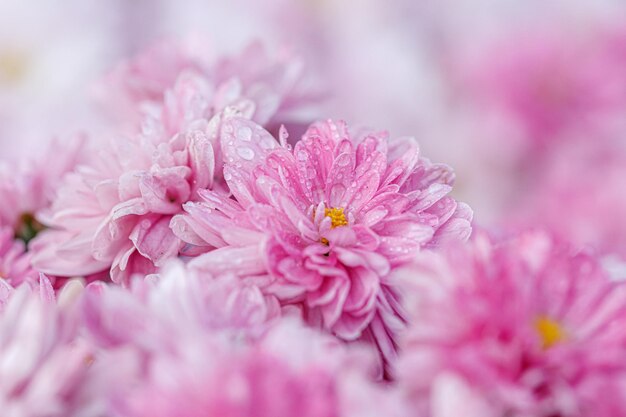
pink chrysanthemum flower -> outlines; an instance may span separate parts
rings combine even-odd
[[[545,168],[532,178],[537,180],[537,185],[526,193],[524,201],[517,203],[509,213],[508,223],[518,226],[538,225],[568,240],[580,245],[588,245],[606,255],[614,254],[626,259],[626,223],[623,219],[623,214],[626,209],[626,196],[623,191],[624,178],[626,178],[626,137],[623,135],[610,141],[590,142],[585,138],[560,146],[546,158]]]
[[[115,402],[117,415],[125,417],[193,417],[216,416],[243,417],[371,417],[383,415],[393,417],[405,416],[403,404],[383,388],[376,387],[368,378],[360,362],[343,345],[287,321],[272,328],[264,338],[253,346],[222,346],[208,343],[202,348],[202,338],[195,337],[188,341],[182,357],[173,356],[164,352],[153,358],[149,364],[150,374],[132,391],[126,393],[121,400]]]
[[[554,241],[543,233],[531,232],[499,245],[494,245],[481,235],[466,247],[454,247],[420,259],[413,266],[394,272],[407,285],[407,308],[412,319],[402,347],[402,355],[397,367],[400,382],[418,409],[423,408],[424,415],[513,416],[616,416],[626,413],[626,287],[621,283],[611,282],[605,272],[593,258]]]
[[[69,175],[61,188],[49,214],[43,221],[50,229],[45,231],[32,242],[33,263],[38,270],[57,276],[84,276],[108,271],[114,282],[125,284],[133,273],[151,273],[166,260],[178,254],[180,242],[171,232],[169,225],[172,215],[182,212],[182,204],[194,198],[198,189],[211,187],[213,183],[214,155],[210,140],[200,129],[178,134],[167,140],[146,135],[124,142],[115,143],[100,153],[91,166],[82,166]]]
[[[87,286],[87,292],[83,304],[83,317],[91,338],[103,348],[126,345],[142,346],[142,354],[149,355],[160,349],[171,349],[180,344],[175,334],[201,335],[218,333],[239,340],[253,338],[267,329],[269,323],[279,316],[279,307],[273,297],[264,296],[258,288],[241,282],[231,275],[212,276],[189,270],[179,261],[172,261],[158,274],[133,280],[129,290],[97,282]],[[119,326],[120,317],[125,322],[125,326]]]
[[[385,133],[350,134],[344,124],[330,121],[312,125],[293,150],[280,144],[260,126],[246,119],[235,117],[223,120],[219,137],[225,161],[224,176],[235,200],[220,192],[202,191],[203,202],[185,204],[186,215],[175,217],[172,226],[181,238],[192,245],[218,248],[190,261],[193,267],[208,271],[227,271],[254,281],[268,293],[277,296],[284,305],[298,305],[309,322],[320,325],[345,340],[374,339],[385,356],[390,356],[395,351],[393,334],[403,326],[404,318],[398,304],[398,294],[388,276],[391,269],[409,260],[419,249],[434,247],[444,240],[465,240],[470,232],[471,209],[447,196],[452,187],[453,175],[447,167],[433,164],[419,157],[414,139],[400,139],[388,143]]]
[[[226,81],[224,87],[206,74],[187,71],[177,74],[175,84],[163,93],[162,101],[146,114],[141,133],[107,147],[87,166],[81,167],[69,177],[60,190],[49,215],[42,220],[50,229],[32,244],[36,268],[52,275],[63,276],[88,275],[109,271],[112,281],[125,284],[133,273],[146,274],[154,272],[168,259],[177,256],[182,242],[169,229],[171,216],[182,212],[183,203],[197,200],[197,190],[214,187],[214,171],[221,163],[221,152],[214,146],[213,127],[209,120],[226,105],[261,123],[269,122],[282,105],[296,99],[285,89],[285,95],[270,93],[270,85],[285,83],[295,75],[283,66],[289,63],[268,63],[256,55],[254,48],[248,52],[251,67],[223,62],[213,69]],[[242,80],[248,81],[251,93],[244,95],[239,94]],[[272,105],[268,105],[266,93],[272,96]],[[257,64],[264,68],[258,72],[252,70]],[[264,63],[256,63],[255,57]],[[219,124],[219,116],[213,123]]]
[[[101,87],[104,97],[114,111],[133,124],[137,124],[144,114],[153,112],[164,102],[171,100],[169,90],[186,79],[195,81],[200,88],[188,97],[199,107],[204,107],[205,112],[211,113],[228,106],[240,106],[244,101],[248,107],[254,120],[263,125],[270,125],[307,122],[311,120],[311,111],[319,100],[320,94],[310,77],[305,75],[302,60],[284,50],[272,56],[259,42],[251,43],[238,55],[230,57],[215,57],[206,51],[211,49],[203,39],[195,38],[182,42],[159,42],[130,60],[120,63],[105,80]]]
[[[464,48],[458,55],[466,55],[459,62],[456,57],[452,70],[460,80],[461,91],[476,109],[479,123],[496,128],[499,134],[488,134],[489,140],[479,144],[485,153],[497,157],[508,154],[517,157],[519,162],[536,166],[538,153],[561,141],[567,141],[572,135],[595,136],[599,133],[621,131],[624,127],[623,114],[626,109],[626,80],[623,74],[626,70],[626,61],[619,56],[625,45],[609,28],[612,23],[604,22],[604,27],[581,28],[577,26],[567,27],[557,25],[536,28],[532,33],[527,28],[511,30],[488,42],[475,42],[476,48]]]
[[[36,283],[38,279],[38,275],[31,266],[30,261],[30,256],[25,250],[25,245],[23,241],[14,239],[15,231],[9,227],[0,227],[0,280],[4,281],[10,285],[16,287],[24,283]]]
[[[209,415],[248,416],[377,416],[384,411],[391,416],[399,416],[403,406],[397,396],[375,387],[368,375],[373,366],[372,354],[361,348],[351,350],[336,340],[306,328],[297,320],[278,317],[278,306],[272,296],[264,296],[259,289],[229,275],[211,277],[174,262],[165,267],[160,275],[134,280],[130,291],[98,283],[88,287],[82,310],[87,339],[97,348],[94,365],[98,372],[98,379],[112,382],[100,395],[107,400],[112,414],[126,417],[153,416],[205,416]]]
[[[0,162],[0,201],[4,202],[0,206],[0,280],[12,287],[17,287],[26,283],[31,287],[37,284],[39,274],[31,266],[31,254],[27,252],[27,245],[43,228],[40,219],[48,210],[59,185],[65,176],[82,158],[84,140],[78,136],[63,143],[54,140],[47,148],[44,156],[34,158]],[[47,157],[50,152],[58,156],[50,161],[43,161],[43,157]]]
[[[9,161],[0,162],[0,217],[0,227],[11,227],[16,237],[26,242],[32,239],[43,227],[37,218],[49,208],[57,189],[66,174],[74,169],[82,158],[84,140],[78,136],[62,143],[58,141],[52,142],[41,156],[31,159],[20,160],[16,163]],[[49,154],[54,154],[55,158],[49,160]]]
[[[110,386],[101,392],[114,415],[127,417],[158,416],[169,417],[182,416],[189,417],[215,415],[250,417],[309,416],[313,417],[350,416],[356,417],[385,415],[400,416],[404,406],[397,395],[375,386],[367,374],[373,367],[373,356],[363,348],[350,349],[335,339],[306,328],[297,320],[277,317],[277,306],[271,297],[266,297],[256,288],[230,276],[209,277],[175,263],[167,266],[161,275],[133,281],[132,291],[101,284],[93,284],[82,304],[88,339],[97,347],[94,365],[98,371],[98,378],[111,382]]]

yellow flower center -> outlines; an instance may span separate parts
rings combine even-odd
[[[9,84],[14,84],[21,80],[27,71],[28,62],[25,56],[18,51],[8,50],[0,51],[0,83]]]
[[[96,359],[94,355],[90,353],[83,358],[83,362],[86,367],[88,367],[92,365],[95,361]]]
[[[535,328],[539,334],[541,338],[544,349],[547,349],[564,340],[567,338],[566,332],[559,323],[544,316],[542,316],[535,320]]]
[[[345,216],[343,208],[325,208],[325,213],[324,211],[325,216],[331,218],[331,228],[341,227],[342,226],[346,226],[348,223]],[[327,238],[322,237],[320,240],[321,243],[328,246],[329,242]],[[314,211],[313,217],[315,217],[315,213]]]
[[[348,223],[345,216],[343,208],[325,208],[325,216],[331,218],[331,228],[341,227],[342,226],[346,226]]]

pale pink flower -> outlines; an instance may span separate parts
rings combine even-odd
[[[70,417],[74,416],[95,417],[103,415],[99,405],[97,385],[92,385],[91,366],[92,354],[88,346],[77,337],[77,319],[70,308],[63,310],[53,302],[42,299],[25,288],[21,288],[11,297],[0,317],[0,408],[4,417],[30,417],[47,416]]]
[[[104,347],[128,344],[145,347],[147,355],[157,349],[169,349],[179,344],[177,334],[201,335],[217,333],[228,334],[237,339],[253,338],[264,331],[269,323],[278,316],[278,305],[272,297],[264,296],[258,288],[244,284],[230,275],[215,277],[189,270],[179,261],[172,261],[163,270],[161,274],[134,279],[129,290],[107,285],[99,282],[88,285],[83,307],[83,316],[91,337]],[[124,326],[120,326],[120,319],[124,322]]]
[[[194,417],[213,416],[250,417],[325,417],[402,416],[404,411],[401,403],[391,401],[394,397],[381,388],[375,387],[368,378],[360,362],[335,340],[329,340],[309,329],[287,322],[275,326],[258,344],[250,346],[221,346],[207,343],[202,350],[201,338],[192,338],[182,350],[186,353],[180,357],[164,354],[155,357],[149,364],[149,374],[136,389],[123,397],[116,410],[122,417]]]
[[[77,136],[63,142],[55,141],[46,147],[43,153],[33,158],[17,160],[16,162],[7,160],[0,162],[0,199],[3,203],[0,207],[0,227],[12,227],[16,236],[27,242],[43,227],[36,219],[49,208],[58,187],[67,173],[73,170],[83,157],[84,141],[82,137]],[[56,157],[50,158],[51,154]]]
[[[23,241],[14,239],[15,232],[9,227],[0,227],[0,281],[5,282],[14,287],[26,283],[32,283],[37,281],[38,275],[33,269],[30,264],[30,256],[25,250],[25,245]]]
[[[207,119],[226,106],[247,106],[254,121],[261,124],[278,127],[280,123],[309,122],[312,116],[311,111],[319,100],[319,92],[305,75],[303,62],[294,55],[284,51],[272,55],[258,42],[252,43],[237,55],[230,57],[215,56],[208,41],[197,38],[190,38],[183,42],[164,41],[154,45],[130,60],[120,63],[104,81],[102,89],[112,108],[124,118],[130,118],[131,125],[140,121],[143,114],[150,113],[172,99],[169,91],[187,80],[193,80],[197,88],[186,95],[186,99],[194,102],[195,109]]]
[[[28,279],[17,283],[9,278],[0,276],[0,313],[2,312],[9,301],[16,292],[19,286],[19,291],[29,291],[34,294],[38,294],[41,300],[47,302],[55,302],[57,298],[51,281],[48,277],[40,273],[37,280],[33,276],[28,276]]]
[[[400,416],[404,406],[396,395],[374,386],[368,374],[373,368],[373,355],[362,349],[349,350],[337,340],[305,328],[295,319],[276,320],[277,306],[271,297],[264,297],[259,289],[228,276],[212,277],[185,268],[180,264],[171,264],[160,275],[134,281],[130,291],[98,283],[91,285],[83,304],[83,315],[90,340],[99,348],[95,353],[98,377],[112,383],[102,394],[114,415],[129,417],[151,416],[186,417],[214,415],[273,417],[301,415],[306,416],[376,416],[389,410],[389,416]]]
[[[375,386],[368,374],[374,367],[374,356],[362,348],[349,349],[335,339],[306,328],[297,320],[284,318],[277,322],[278,306],[272,296],[264,296],[259,289],[228,275],[213,277],[188,269],[178,262],[167,266],[161,275],[134,280],[130,291],[96,282],[89,287],[81,309],[89,340],[97,347],[94,365],[98,371],[98,378],[112,383],[102,393],[115,415],[131,417],[148,416],[198,416],[217,415],[240,416],[377,416],[384,411],[391,416],[400,416],[404,406],[397,395]]]
[[[180,241],[169,229],[171,216],[182,211],[182,204],[194,198],[198,189],[211,187],[213,183],[214,157],[211,141],[201,129],[178,133],[169,139],[147,134],[134,137],[130,140],[112,143],[110,148],[103,149],[93,160],[91,166],[82,166],[68,176],[60,189],[49,214],[41,220],[49,229],[32,242],[33,263],[37,269],[49,274],[61,276],[82,276],[109,271],[112,279],[118,283],[126,283],[133,273],[145,274],[153,272],[166,260],[179,254]]]
[[[626,412],[626,397],[623,391],[626,381],[626,286],[611,280],[594,258],[558,242],[541,232],[528,232],[508,241],[493,245],[484,235],[479,235],[467,246],[451,247],[438,253],[419,257],[415,264],[395,271],[394,275],[405,283],[407,309],[410,313],[411,323],[401,346],[402,355],[396,368],[399,382],[416,407],[434,416],[454,415],[454,404],[467,404],[467,416],[612,416]]]
[[[44,227],[39,220],[49,209],[58,187],[67,173],[72,170],[83,157],[84,142],[82,137],[76,136],[64,142],[53,141],[45,150],[44,154],[31,158],[0,162],[0,200],[4,202],[0,206],[0,279],[5,280],[12,288],[23,284],[36,285],[39,275],[31,265],[32,254],[27,252],[27,243],[39,233]],[[51,153],[56,157],[49,159]]]
[[[313,125],[293,150],[280,144],[260,126],[243,118],[233,117],[222,120],[220,138],[224,160],[224,176],[235,200],[220,192],[202,191],[203,202],[184,205],[188,214],[174,218],[172,227],[181,238],[194,246],[193,251],[217,248],[191,261],[192,267],[211,272],[227,271],[261,285],[266,293],[275,295],[285,305],[296,305],[309,322],[323,327],[345,340],[374,339],[385,356],[392,357],[395,349],[394,333],[404,326],[404,318],[398,303],[399,295],[388,277],[390,270],[412,258],[422,248],[432,248],[447,240],[465,240],[470,234],[471,209],[448,196],[454,176],[447,166],[433,164],[419,156],[416,141],[408,138],[387,142],[386,133],[366,133],[351,136],[344,124],[330,121]],[[281,135],[282,143],[286,140],[284,130]]]
[[[564,144],[547,156],[545,168],[538,172],[534,172],[531,180],[535,185],[526,192],[523,199],[516,203],[505,218],[508,225],[524,226],[533,225],[543,227],[564,238],[580,245],[587,245],[604,254],[615,254],[622,257],[626,257],[626,222],[623,218],[623,214],[626,209],[626,196],[623,191],[624,179],[626,175],[626,148],[623,135],[612,140],[600,140],[590,142],[584,138]]]
[[[618,58],[619,44],[612,32],[600,27],[593,27],[582,30],[556,25],[550,27],[534,27],[532,33],[526,29],[505,31],[496,40],[484,41],[482,46],[467,54],[463,63],[455,62],[455,69],[462,68],[463,73],[458,75],[462,80],[461,86],[463,91],[481,114],[495,114],[495,117],[509,122],[509,133],[499,139],[498,146],[511,147],[510,139],[521,135],[525,143],[517,145],[527,152],[531,152],[559,140],[566,139],[569,134],[584,132],[589,135],[609,130],[616,125],[624,127],[621,116],[626,108],[626,79],[622,76],[626,70],[626,60]]]

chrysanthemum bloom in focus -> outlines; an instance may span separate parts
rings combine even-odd
[[[447,196],[451,189],[454,174],[445,166],[432,164],[419,156],[416,142],[409,138],[388,142],[385,133],[350,134],[344,123],[329,121],[312,125],[293,150],[285,145],[285,131],[281,136],[282,145],[259,125],[238,116],[224,119],[221,126],[220,141],[225,161],[224,176],[234,199],[220,192],[202,191],[203,202],[185,204],[186,215],[174,217],[172,226],[176,233],[191,245],[189,252],[215,249],[191,261],[190,266],[209,272],[227,271],[256,283],[267,293],[275,295],[285,306],[298,306],[308,322],[323,327],[345,340],[372,339],[387,358],[393,357],[395,350],[394,334],[404,326],[404,316],[398,303],[399,296],[389,275],[391,269],[409,260],[422,248],[433,248],[447,240],[465,240],[470,234],[471,209]]]
[[[400,383],[418,409],[433,417],[459,415],[474,416],[617,416],[626,413],[626,286],[610,281],[606,273],[591,256],[577,252],[539,232],[529,232],[500,245],[494,245],[482,234],[465,247],[453,247],[428,257],[423,257],[413,266],[398,270],[395,274],[407,285],[407,306],[412,321],[402,345],[402,354],[397,368]]]
[[[149,54],[130,67],[140,66],[143,71],[128,69],[129,82],[152,85],[152,79],[143,70],[167,71],[166,78],[175,84],[164,91],[169,82],[158,84],[160,93],[140,95],[152,100],[144,118],[141,132],[115,142],[101,150],[88,165],[81,167],[66,180],[44,222],[50,229],[32,244],[34,265],[45,273],[60,276],[90,275],[103,273],[117,283],[127,284],[132,273],[146,274],[155,272],[166,260],[178,255],[181,242],[169,229],[171,216],[182,212],[183,203],[197,200],[197,190],[217,187],[221,181],[221,154],[214,138],[209,120],[226,105],[260,123],[282,120],[279,113],[286,108],[296,111],[307,105],[307,101],[298,101],[295,90],[283,88],[285,83],[295,83],[297,76],[290,68],[290,62],[270,62],[255,47],[243,54],[246,58],[238,64],[225,60],[208,73],[198,73],[184,65],[175,71]],[[136,104],[147,104],[140,100]]]

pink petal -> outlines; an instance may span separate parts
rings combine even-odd
[[[181,246],[181,242],[173,233],[169,226],[171,218],[168,216],[151,216],[149,217],[144,217],[136,226],[129,236],[129,237],[141,255],[151,260],[156,266],[160,266],[166,260],[176,256]]]
[[[213,184],[214,173],[215,169],[215,157],[213,147],[209,138],[203,133],[199,131],[195,131],[189,134],[189,164],[192,171],[191,183],[192,185],[191,190],[192,194],[196,193],[198,189],[202,189],[211,188]]]

